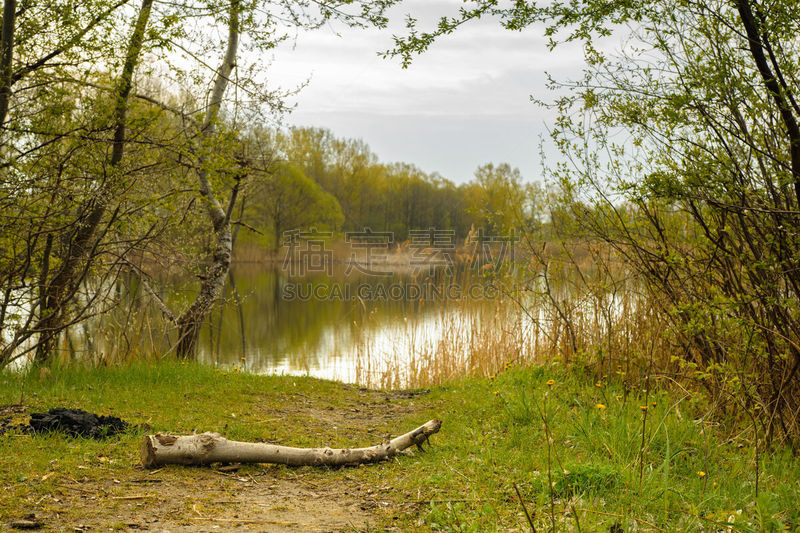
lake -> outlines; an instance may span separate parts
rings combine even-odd
[[[597,293],[576,290],[575,285],[561,281],[557,287],[549,285],[553,299],[545,292],[541,275],[529,276],[527,284],[518,277],[512,284],[518,291],[504,291],[502,278],[485,269],[474,269],[462,264],[450,270],[434,266],[419,269],[395,268],[386,273],[364,272],[338,264],[330,270],[298,273],[275,263],[234,263],[221,301],[204,324],[198,341],[197,360],[229,372],[244,371],[257,373],[313,376],[374,387],[395,388],[422,386],[443,382],[461,375],[491,375],[510,363],[528,361],[555,353],[569,353],[571,332],[599,346],[610,342],[615,323],[622,315],[639,313],[624,290],[621,296],[603,288]],[[135,277],[121,280],[116,291],[117,307],[72,327],[60,344],[62,356],[101,363],[142,357],[171,357],[177,334],[148,296],[142,294]],[[198,280],[158,279],[153,286],[170,287],[160,295],[174,311],[183,309],[195,298]],[[566,330],[564,316],[568,318],[574,332]]]
[[[291,277],[284,270],[268,265],[240,264],[232,269],[223,305],[214,311],[201,333],[198,348],[198,360],[229,369],[263,373],[307,375],[362,384],[395,387],[428,381],[423,373],[451,374],[464,372],[473,362],[468,361],[485,342],[478,334],[485,332],[487,325],[497,324],[501,317],[507,330],[509,319],[518,314],[511,303],[502,301],[501,294],[493,283],[481,277],[461,274],[449,275],[441,271],[417,273],[409,272],[380,276],[340,272]],[[500,305],[511,308],[498,312]]]

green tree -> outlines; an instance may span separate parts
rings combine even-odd
[[[174,321],[178,330],[177,352],[182,356],[193,355],[198,328],[222,292],[229,266],[234,234],[231,219],[248,171],[242,152],[240,116],[253,121],[283,110],[283,93],[265,86],[263,72],[239,54],[240,39],[250,50],[265,52],[299,28],[313,28],[334,20],[350,26],[385,26],[384,11],[395,1],[347,0],[269,0],[226,4],[111,1],[30,3],[5,0],[0,38],[0,235],[0,367],[36,349],[40,360],[48,358],[54,339],[68,326],[114,303],[107,290],[121,270],[132,269],[146,279],[136,258],[148,254],[148,243],[166,228],[158,215],[177,205],[191,219],[168,218],[198,224],[196,205],[202,208],[207,261],[193,260],[191,269],[203,264],[202,282],[193,302],[175,314],[160,302],[165,315]],[[149,91],[145,84],[162,79],[162,91]],[[225,38],[222,44],[209,27],[220,27]],[[167,131],[158,131],[155,125],[167,123]],[[193,98],[170,98],[182,92]],[[180,185],[164,191],[165,184]]]
[[[37,39],[25,26],[33,22],[26,17],[17,18],[14,1],[5,2],[0,63],[0,136],[6,156],[0,169],[8,212],[1,222],[9,236],[11,253],[1,259],[8,269],[0,309],[0,324],[6,331],[9,308],[28,309],[26,318],[14,320],[14,333],[7,337],[0,334],[0,366],[5,365],[31,350],[36,349],[36,361],[43,362],[49,356],[53,339],[68,325],[68,311],[98,255],[98,237],[109,207],[118,206],[108,224],[114,221],[120,208],[114,196],[124,190],[121,177],[126,173],[122,165],[126,144],[127,116],[134,73],[139,65],[153,1],[144,0],[136,12],[123,53],[120,72],[113,80],[111,106],[102,105],[85,94],[82,107],[91,109],[87,122],[75,122],[81,111],[77,96],[54,90],[56,83],[47,77],[54,58],[81,60],[75,52],[82,38],[108,20],[120,3],[110,7],[92,5],[101,11],[88,23],[83,20],[88,13],[78,11],[72,24],[68,26],[68,37],[47,54],[30,45]],[[56,125],[96,132],[109,149],[98,165],[97,142],[80,142],[69,138],[53,147],[52,136],[61,141]],[[12,87],[30,80],[35,93],[45,93],[44,102],[12,99]],[[71,176],[76,161],[82,162],[82,171],[97,179],[94,187],[85,185]],[[15,69],[14,51],[34,53],[32,62]],[[46,164],[53,164],[57,175],[54,181],[49,175]],[[79,315],[87,313],[89,305],[81,303]],[[65,205],[52,204],[59,197],[66,199]],[[25,196],[28,204],[20,211],[20,202]],[[26,285],[36,287],[36,293],[25,289]],[[65,153],[62,148],[72,143],[71,150]],[[54,6],[55,13],[59,13],[64,6]],[[54,69],[63,75],[64,66]],[[98,42],[110,42],[98,36]],[[35,285],[26,282],[35,277]],[[4,122],[10,111],[11,120]],[[21,112],[25,118],[16,120]]]
[[[430,31],[419,31],[412,19],[408,36],[398,38],[394,50],[406,63],[440,37],[480,17],[495,17],[505,28],[515,31],[541,24],[553,47],[570,40],[583,42],[587,65],[584,79],[560,85],[571,91],[554,104],[560,115],[552,131],[564,161],[550,166],[551,176],[562,184],[563,197],[588,238],[605,240],[643,276],[678,335],[684,356],[680,362],[725,405],[757,414],[767,440],[777,432],[796,443],[800,438],[800,248],[800,110],[796,98],[800,76],[796,5],[789,1],[713,0],[666,2],[581,0],[567,3],[516,2],[506,7],[492,1],[475,1]],[[616,53],[598,45],[597,39],[625,31],[626,47]]]
[[[504,234],[514,230],[526,229],[526,221],[529,215],[528,197],[519,170],[507,164],[494,165],[490,163],[478,168],[475,173],[476,178],[475,182],[476,188],[472,190],[472,201],[470,208],[475,216],[474,222],[477,227],[482,227],[493,234]]]
[[[273,252],[277,252],[282,244],[284,231],[316,227],[320,231],[338,231],[345,219],[336,198],[328,193],[296,167],[288,163],[278,163],[275,169],[261,180],[258,189],[253,193],[249,216],[259,227],[268,228],[272,238],[270,244]]]

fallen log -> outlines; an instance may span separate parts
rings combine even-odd
[[[298,448],[261,443],[240,442],[229,440],[216,433],[207,433],[183,436],[159,434],[145,436],[140,449],[141,462],[146,469],[168,464],[199,465],[218,462],[233,463],[271,463],[298,466],[312,465],[319,466],[336,466],[369,463],[386,460],[413,445],[421,449],[423,443],[440,429],[442,421],[434,419],[410,432],[372,447],[348,449],[314,448]]]

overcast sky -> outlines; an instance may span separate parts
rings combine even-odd
[[[520,169],[526,180],[538,180],[540,175],[539,136],[545,135],[552,118],[549,113],[530,101],[531,95],[548,100],[553,96],[545,87],[545,71],[561,79],[579,77],[582,65],[582,53],[574,47],[549,52],[539,29],[533,28],[521,33],[504,31],[496,21],[486,20],[473,23],[436,43],[426,54],[418,57],[408,69],[402,70],[399,59],[381,59],[376,53],[392,47],[391,35],[404,33],[404,14],[410,12],[432,24],[441,13],[454,13],[460,3],[456,0],[410,0],[390,12],[392,22],[388,30],[352,30],[339,26],[300,34],[294,43],[288,43],[277,49],[270,73],[272,84],[288,88],[310,78],[310,84],[295,99],[297,108],[287,120],[288,124],[329,128],[338,136],[364,139],[383,162],[398,161],[415,164],[427,172],[436,172],[457,183],[469,181],[477,167],[488,162],[506,162]]]

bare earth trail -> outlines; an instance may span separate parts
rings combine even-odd
[[[316,532],[361,530],[376,522],[375,507],[388,504],[372,497],[355,481],[330,483],[305,481],[302,474],[294,475],[290,472],[276,473],[266,469],[261,472],[243,474],[219,472],[208,468],[194,468],[193,479],[175,480],[170,468],[152,474],[142,471],[141,477],[91,488],[79,482],[64,485],[60,504],[69,509],[69,515],[79,519],[61,523],[57,516],[43,517],[47,529],[89,531],[120,529],[156,531],[225,531],[234,529],[246,531],[303,531]]]

